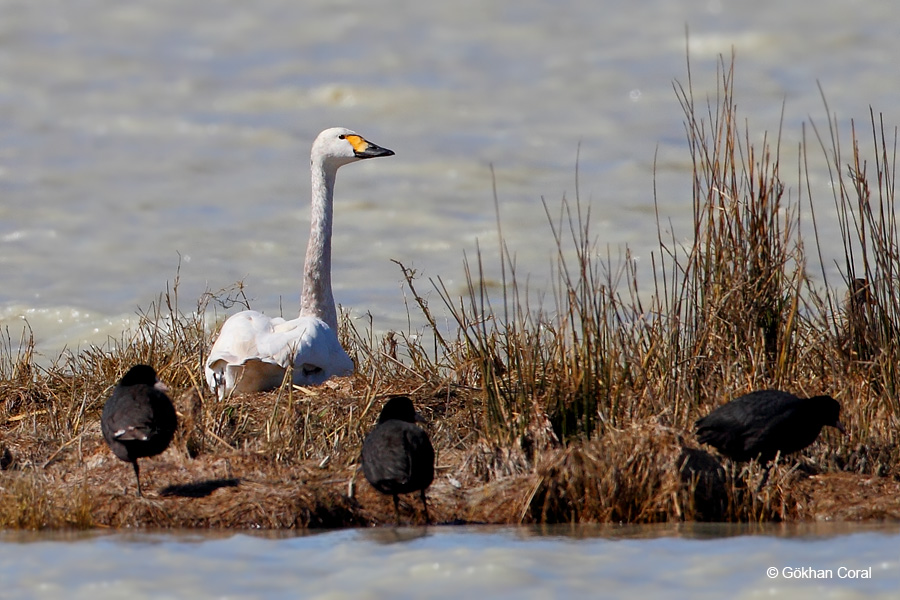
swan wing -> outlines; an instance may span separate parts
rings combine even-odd
[[[334,330],[322,320],[314,317],[302,317],[276,326],[274,340],[283,335],[289,343],[282,345],[280,339],[276,344],[284,353],[281,359],[286,364],[293,364],[293,383],[300,385],[314,385],[319,384],[334,376],[347,376],[354,372],[354,364],[341,345]]]
[[[273,331],[273,319],[255,311],[242,311],[227,319],[219,333],[218,337],[212,347],[206,363],[208,367],[222,361],[231,364],[239,364],[250,358],[258,358],[260,354],[258,348],[259,340],[264,338],[268,334]]]
[[[353,363],[341,346],[334,331],[325,323],[315,317],[303,317],[289,321],[279,318],[272,318],[255,311],[244,311],[228,318],[210,352],[205,369],[207,382],[212,390],[222,396],[234,393],[261,391],[275,388],[283,382],[284,373],[289,366],[294,365],[293,381],[299,385],[318,385],[331,377],[353,374]]]

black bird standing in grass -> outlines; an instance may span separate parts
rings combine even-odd
[[[832,426],[845,433],[844,427],[839,420],[840,404],[828,395],[800,398],[787,392],[769,389],[751,392],[715,409],[707,416],[695,421],[698,442],[712,445],[724,455],[736,461],[749,461],[756,458],[762,463],[767,463],[774,459],[779,452],[784,455],[799,451],[813,443],[818,436],[823,426]]]
[[[434,450],[427,433],[413,423],[417,416],[411,401],[408,397],[394,397],[387,402],[381,412],[376,426],[365,438],[362,449],[362,466],[366,478],[375,489],[384,494],[393,496],[396,523],[400,525],[398,494],[419,491],[427,524],[429,521],[425,491],[432,482],[434,474]]]
[[[115,455],[121,460],[132,463],[137,481],[137,497],[142,496],[139,474],[138,458],[154,456],[163,452],[173,439],[177,424],[177,418],[175,408],[166,393],[166,386],[158,381],[155,369],[146,365],[136,365],[130,369],[120,381],[104,406],[101,418],[101,429],[106,441]]]

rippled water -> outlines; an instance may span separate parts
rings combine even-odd
[[[506,238],[517,257],[520,273],[534,273],[533,285],[541,286],[554,252],[540,198],[556,208],[562,195],[575,196],[575,160],[580,151],[579,193],[593,211],[593,232],[617,256],[625,243],[646,263],[657,233],[653,209],[653,161],[658,151],[658,191],[663,218],[681,238],[689,235],[689,160],[672,80],[685,81],[685,27],[689,28],[694,83],[701,97],[715,88],[717,55],[737,51],[737,101],[753,132],[776,131],[784,105],[785,178],[792,182],[801,123],[812,116],[825,123],[817,81],[846,128],[851,117],[865,123],[870,105],[888,112],[898,105],[895,58],[900,51],[892,3],[824,2],[808,3],[643,0],[626,4],[578,0],[430,3],[261,0],[257,1],[120,3],[109,0],[0,0],[0,270],[0,323],[20,332],[23,316],[31,324],[44,354],[115,336],[173,280],[181,261],[180,301],[188,309],[206,288],[215,291],[242,279],[255,308],[291,315],[298,306],[300,272],[308,225],[308,148],[317,131],[332,125],[350,126],[397,155],[344,168],[338,178],[334,265],[337,300],[358,315],[373,313],[377,330],[406,325],[400,272],[392,258],[460,289],[462,252],[474,254],[477,240],[490,257],[496,247],[491,166],[496,176]],[[820,228],[835,235],[828,183],[813,160],[813,194],[822,205]]]
[[[849,526],[837,524],[810,525],[757,527],[718,525],[518,528],[484,527],[349,530],[296,537],[271,537],[243,534],[77,534],[35,537],[28,534],[0,533],[0,579],[5,599],[200,598],[512,598],[523,599],[625,597],[634,598],[894,598],[900,586],[900,536],[897,526]],[[851,575],[871,575],[866,580]]]

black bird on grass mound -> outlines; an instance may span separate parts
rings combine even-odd
[[[787,392],[769,389],[748,393],[716,409],[695,423],[698,441],[715,447],[719,452],[735,461],[749,461],[756,458],[762,463],[767,463],[774,459],[779,452],[784,455],[799,451],[813,443],[818,436],[823,426],[832,426],[845,433],[844,427],[839,420],[840,404],[828,395],[800,398]]]
[[[434,450],[427,433],[414,424],[417,416],[411,401],[408,397],[396,397],[389,400],[382,409],[377,425],[365,438],[362,449],[362,467],[366,478],[377,491],[393,497],[396,521],[399,526],[399,503],[398,494],[419,491],[427,524],[429,521],[425,491],[432,482],[434,474]]]
[[[136,365],[130,369],[118,383],[104,406],[101,418],[101,427],[104,438],[115,455],[121,460],[132,463],[137,481],[137,496],[142,496],[139,474],[138,458],[155,456],[163,452],[173,439],[177,424],[177,418],[175,408],[166,393],[166,386],[158,381],[155,369],[146,365]]]

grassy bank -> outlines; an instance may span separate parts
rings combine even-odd
[[[464,264],[468,292],[459,298],[438,279],[424,282],[399,264],[426,330],[377,336],[345,316],[340,328],[344,343],[357,365],[357,374],[309,390],[285,385],[277,391],[220,401],[204,388],[201,364],[213,338],[206,318],[215,308],[242,300],[240,288],[208,296],[189,308],[180,307],[176,284],[143,314],[139,328],[106,348],[92,348],[38,367],[31,338],[6,331],[0,351],[0,526],[30,528],[121,526],[303,528],[391,523],[392,501],[378,496],[356,472],[362,440],[389,394],[408,394],[429,421],[439,469],[428,496],[437,522],[650,522],[672,520],[772,520],[900,518],[897,429],[900,299],[894,291],[899,241],[894,206],[896,136],[874,112],[865,130],[854,129],[846,152],[835,121],[806,129],[799,152],[783,152],[778,135],[757,135],[738,113],[733,92],[733,65],[722,62],[715,98],[695,99],[690,79],[674,88],[683,108],[692,170],[693,231],[687,244],[665,230],[665,215],[657,215],[659,243],[644,274],[627,253],[620,263],[606,258],[605,245],[592,233],[589,210],[576,198],[545,208],[558,257],[548,302],[537,306],[504,243],[499,257],[476,256]],[[761,470],[757,465],[735,465],[699,446],[692,436],[693,421],[737,394],[773,386],[803,395],[830,394],[841,402],[848,438],[829,431],[799,457],[781,460],[760,490]],[[149,498],[135,499],[131,468],[113,457],[101,438],[98,415],[116,380],[137,361],[152,364],[172,390],[182,421],[173,447],[141,469]],[[841,239],[819,239],[807,165],[811,156],[827,158]],[[810,274],[810,251],[821,265],[824,249],[843,248],[840,281],[828,281],[825,270]],[[484,283],[484,263],[498,262],[503,277],[499,291]],[[424,289],[437,291],[441,306],[429,305]],[[416,521],[417,502],[406,505],[407,520]],[[453,328],[437,327],[449,315]]]

